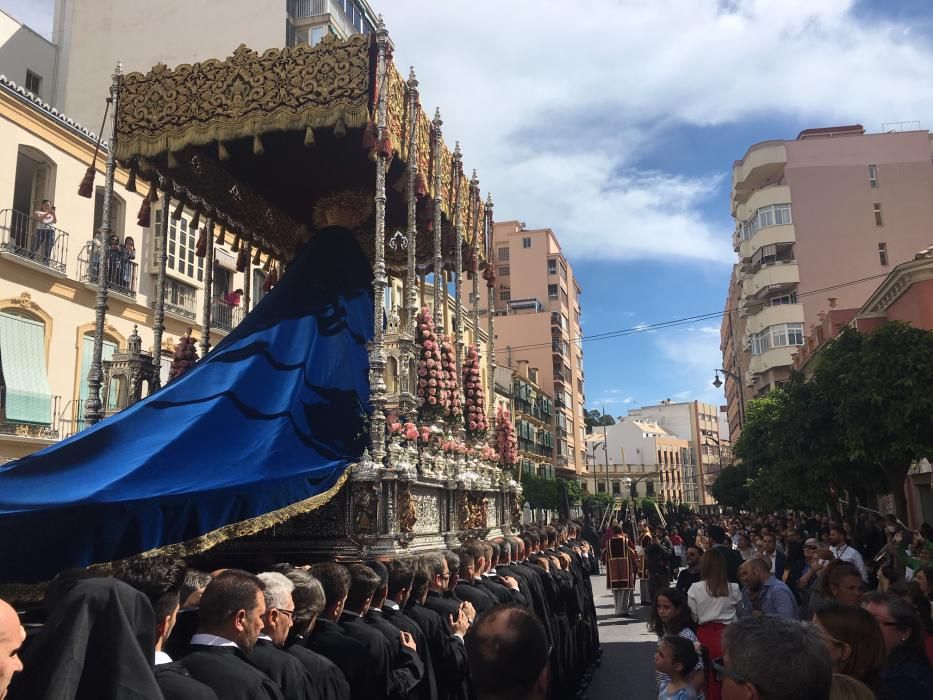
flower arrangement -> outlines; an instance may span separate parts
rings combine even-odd
[[[461,394],[459,390],[459,379],[457,375],[457,369],[454,345],[449,336],[444,335],[441,344],[441,367],[446,376],[446,380],[447,402],[446,407],[447,413],[445,417],[450,423],[459,424],[463,419],[463,410]]]
[[[485,398],[481,380],[480,359],[477,345],[472,345],[468,348],[463,368],[463,381],[466,409],[466,433],[469,438],[482,439],[486,437],[488,430],[488,426],[485,411]]]
[[[419,348],[420,356],[417,367],[417,395],[421,403],[420,416],[426,419],[438,418],[448,414],[450,407],[450,392],[447,362],[442,356],[442,343],[438,341],[433,329],[431,316],[428,307],[424,305],[416,317],[416,343]]]
[[[394,414],[388,414],[386,421],[386,429],[389,437],[396,436],[400,437],[404,442],[418,442],[419,446],[425,446],[429,444],[432,438],[431,429],[427,426],[418,426],[414,423],[410,421],[404,421]]]
[[[509,410],[499,407],[497,413],[496,444],[499,457],[499,464],[504,468],[510,468],[518,463],[517,440],[512,425],[510,414]]]
[[[486,445],[481,448],[480,452],[480,456],[483,460],[494,463],[498,463],[500,460],[499,454],[493,447]]]

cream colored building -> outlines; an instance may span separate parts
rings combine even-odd
[[[10,80],[15,82],[42,100],[54,104],[56,99],[55,95],[57,60],[57,47],[47,39],[0,8],[0,73]]]
[[[584,381],[580,299],[582,291],[553,231],[549,229],[530,230],[517,220],[495,223],[492,254],[496,272],[495,297],[495,345],[497,362],[515,368],[521,360],[538,369],[538,385],[554,393],[554,463],[558,477],[575,478],[585,469]]]
[[[0,461],[24,456],[84,428],[82,417],[95,321],[96,255],[92,240],[101,223],[104,159],[99,158],[93,199],[78,197],[77,189],[92,158],[96,136],[8,81],[0,81],[0,366],[3,390],[0,394]],[[172,348],[189,327],[197,340],[201,334],[205,293],[209,293],[212,320],[211,345],[216,345],[263,296],[267,274],[265,257],[243,273],[237,272],[232,234],[215,245],[212,290],[204,290],[204,262],[195,252],[199,232],[191,226],[192,215],[185,210],[178,220],[169,218],[164,331],[162,347],[162,383],[166,382]],[[135,258],[111,267],[103,360],[127,348],[127,340],[137,327],[144,352],[152,352],[156,270],[155,253],[161,210],[154,204],[149,228],[137,226],[137,214],[146,192],[126,191],[128,173],[118,168],[113,203],[113,233],[121,243],[132,237],[136,250]],[[387,318],[395,319],[402,301],[403,282],[391,276],[384,301]],[[463,308],[464,342],[479,343],[482,360],[486,360],[486,333],[482,327],[475,334],[469,311]],[[55,203],[57,222],[50,232],[40,227],[34,215],[45,198]],[[246,288],[246,274],[250,275],[251,298],[234,307],[223,296]],[[444,327],[452,333],[456,307],[452,296],[445,295]],[[386,385],[398,389],[398,366],[388,363]],[[417,300],[433,308],[433,290],[418,289]],[[397,344],[399,334],[389,331],[386,345]],[[481,374],[484,388],[488,378],[485,370]]]
[[[651,497],[661,502],[697,504],[691,498],[692,490],[688,487],[691,445],[689,441],[670,433],[654,421],[620,417],[614,425],[595,427],[586,440],[589,456],[589,469],[580,481],[588,493],[609,493],[618,499],[629,498],[633,489],[638,498]]]
[[[125,71],[146,71],[159,62],[172,66],[228,56],[242,43],[257,51],[302,43],[314,44],[327,32],[343,39],[355,32],[370,33],[377,19],[366,0],[168,0],[156,4],[107,0],[55,0],[53,39],[60,51],[56,106],[82,123],[99,125],[111,74],[117,60],[121,60]]]

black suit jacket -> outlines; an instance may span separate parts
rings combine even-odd
[[[350,700],[350,687],[342,671],[330,660],[304,646],[305,639],[297,634],[289,637],[286,643],[285,650],[299,661],[311,677],[315,700]]]
[[[439,699],[444,700],[463,697],[467,670],[466,654],[463,641],[451,633],[448,619],[419,603],[410,600],[406,613],[424,632],[432,656]]]
[[[433,659],[426,635],[418,624],[401,610],[397,610],[385,604],[380,611],[371,610],[370,615],[374,616],[378,614],[391,625],[392,629],[408,632],[414,638],[419,656],[424,666],[424,677],[417,690],[417,696],[422,700],[437,700],[438,694]]]
[[[375,689],[375,697],[396,698],[404,698],[415,688],[422,678],[424,670],[421,662],[416,653],[407,648],[402,647],[398,638],[395,650],[382,633],[369,624],[361,616],[344,613],[340,619],[339,624],[349,636],[358,640],[366,647],[368,660],[375,670],[375,677],[379,684]]]
[[[166,700],[218,700],[217,695],[212,688],[194,679],[185,667],[177,662],[156,665],[154,669],[156,680]]]
[[[454,599],[442,596],[439,592],[433,590],[429,590],[424,605],[427,609],[431,610],[439,615],[443,620],[448,621],[448,616],[452,616],[455,620],[458,616],[460,603]]]
[[[484,612],[495,605],[498,601],[489,593],[481,587],[477,585],[475,581],[468,582],[461,579],[454,589],[457,596],[462,600],[470,602],[473,606],[477,614]]]
[[[713,545],[723,551],[727,560],[727,568],[728,580],[735,583],[739,583],[738,574],[738,569],[745,562],[740,553],[729,545]]]
[[[348,636],[338,624],[330,620],[318,618],[312,632],[306,639],[306,646],[313,651],[331,660],[343,673],[350,687],[352,700],[371,700],[375,681],[373,669],[365,667],[363,662],[367,656],[366,648],[358,641]]]
[[[272,641],[259,639],[255,647],[249,655],[250,661],[274,681],[288,700],[314,700],[315,695],[312,685],[312,680],[301,663],[295,657],[276,647]]]
[[[245,654],[237,647],[223,647],[192,645],[189,653],[180,662],[196,680],[211,687],[221,700],[285,700],[278,686],[265,674],[253,665]]]

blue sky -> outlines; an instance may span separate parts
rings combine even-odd
[[[376,10],[383,13],[395,45],[395,60],[403,72],[415,65],[425,108],[441,107],[447,141],[461,140],[467,168],[477,167],[483,189],[494,193],[497,220],[520,219],[532,227],[550,226],[557,234],[583,286],[584,334],[598,333],[722,310],[733,257],[728,199],[731,165],[754,142],[772,138],[793,138],[803,128],[858,122],[877,132],[884,122],[915,121],[929,129],[933,96],[933,4],[927,0],[593,0],[581,4],[540,0],[484,0],[433,2],[426,0],[370,0]],[[710,386],[713,368],[720,366],[718,318],[703,323],[584,343],[587,403],[620,414],[633,407],[666,398],[723,402],[722,394]],[[0,5],[44,33],[50,33],[52,0],[0,0]]]

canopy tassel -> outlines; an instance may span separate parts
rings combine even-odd
[[[338,119],[334,127],[334,135],[339,138],[343,138],[347,132],[346,125],[342,117]]]
[[[304,146],[310,147],[315,145],[315,139],[313,127],[307,126],[304,139]]]
[[[176,169],[179,167],[179,163],[176,156],[175,156],[174,152],[169,152],[167,156],[167,165],[169,169]]]
[[[202,258],[206,256],[207,240],[207,232],[206,228],[200,228],[198,239],[196,245],[196,257]]]
[[[130,165],[129,170],[129,174],[127,182],[125,187],[126,191],[131,192],[137,192],[136,184],[137,176],[136,165]]]
[[[217,141],[218,153],[218,160],[224,162],[230,160],[230,154],[225,144],[221,141]]]
[[[253,154],[257,156],[263,155],[265,151],[259,134],[255,134],[253,140]]]

